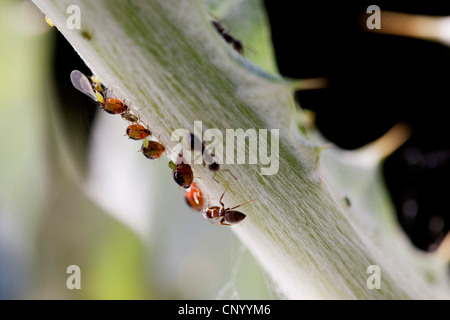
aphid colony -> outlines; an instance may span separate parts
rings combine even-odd
[[[126,129],[126,134],[130,139],[137,140],[144,140],[140,151],[147,159],[158,159],[166,150],[164,146],[159,142],[147,139],[152,133],[147,127],[140,123],[139,117],[132,113],[129,106],[125,102],[113,96],[112,92],[102,84],[98,78],[93,76],[89,79],[82,73],[77,70],[73,70],[70,75],[71,82],[75,88],[99,104],[101,109],[110,114],[120,114],[122,118],[132,123]],[[229,183],[219,200],[221,207],[217,206],[210,206],[210,200],[205,208],[205,200],[202,192],[194,181],[194,175],[191,166],[183,162],[182,156],[180,153],[181,160],[178,164],[169,160],[169,168],[172,169],[172,175],[174,180],[177,184],[185,189],[185,198],[187,203],[193,210],[202,211],[205,218],[211,221],[217,221],[221,225],[231,225],[236,224],[245,219],[246,214],[233,210],[256,199],[253,199],[237,206],[230,208],[225,208],[222,200],[229,187]],[[214,173],[213,178],[217,183],[218,181],[214,178],[220,167],[218,163],[214,162],[207,167]],[[194,142],[195,136],[191,133],[191,150],[194,151]],[[203,143],[201,148],[202,154],[206,150]],[[233,177],[237,180],[235,176],[227,169],[226,169]],[[205,166],[205,160],[202,165]],[[210,156],[214,157],[214,153]]]

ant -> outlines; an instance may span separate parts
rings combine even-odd
[[[242,42],[230,35],[222,25],[220,22],[212,20],[211,22],[214,27],[227,43],[231,44],[233,47],[239,54],[244,55],[244,50]]]
[[[224,203],[223,205],[222,199],[229,187],[229,182],[220,199],[219,202],[221,204],[221,208],[217,206],[210,207],[210,202],[208,199],[208,205],[203,211],[203,215],[206,219],[210,220],[215,219],[220,219],[219,222],[220,225],[225,225],[230,226],[238,223],[245,219],[246,215],[244,213],[234,210],[235,209],[248,203],[257,200],[253,199],[234,207],[230,208],[225,208]]]
[[[229,172],[233,178],[237,181],[237,179],[229,169],[220,170],[220,166],[217,162],[213,161],[212,161],[215,156],[214,152],[209,155],[210,154],[205,154],[205,144],[202,140],[201,144],[201,151],[203,158],[203,166],[206,166],[206,163],[205,158],[208,157],[209,162],[211,162],[212,163],[208,164],[208,168],[212,173],[213,171],[213,180],[219,183],[219,182],[215,177],[218,171],[227,172]],[[195,147],[199,145],[200,143],[199,139],[192,133],[189,134],[190,143],[190,147],[192,152],[196,151]],[[197,140],[197,142],[194,141]]]
[[[224,169],[220,170],[220,166],[218,163],[214,162],[213,163],[208,165],[208,169],[213,172],[213,180],[219,183],[219,182],[215,177],[218,171],[226,172],[230,173],[230,174],[237,182],[237,179],[232,172],[228,169]],[[213,157],[214,157],[214,154],[210,155]]]

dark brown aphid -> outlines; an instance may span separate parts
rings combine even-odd
[[[239,54],[244,55],[244,48],[242,42],[236,39],[235,40],[233,43],[233,47]]]
[[[193,182],[194,176],[192,169],[190,165],[184,163],[176,164],[172,161],[169,162],[169,166],[173,171],[173,178],[176,183],[180,186],[186,189],[190,187]]]
[[[203,216],[207,219],[211,220],[213,219],[218,220],[220,225],[231,225],[236,224],[240,222],[245,219],[246,215],[239,211],[233,210],[257,199],[253,199],[234,207],[230,208],[225,208],[224,203],[223,205],[222,199],[224,195],[229,187],[228,183],[227,186],[219,200],[221,207],[217,206],[210,207],[210,201],[208,201],[208,205],[203,211]]]
[[[151,133],[150,130],[139,124],[132,124],[127,127],[126,132],[130,139],[137,140],[141,140],[152,134]]]
[[[227,43],[231,44],[236,51],[240,54],[242,55],[244,54],[244,50],[242,42],[236,39],[227,32],[220,22],[216,21],[212,21],[211,23],[217,31]]]
[[[165,151],[165,147],[160,143],[155,141],[144,140],[143,145],[142,143],[141,151],[147,159],[157,159],[161,157],[162,153],[166,152]]]

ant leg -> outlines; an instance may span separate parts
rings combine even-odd
[[[244,205],[251,202],[256,200],[257,199],[254,199],[250,200],[239,205],[228,209],[228,210],[232,210]]]
[[[218,172],[214,172],[213,177],[212,178],[215,182],[220,183],[215,177],[217,173]]]
[[[224,195],[229,187],[229,183],[227,183],[227,186],[222,195],[220,198],[219,202],[222,206],[224,209],[224,204],[222,203],[222,199]]]
[[[224,223],[225,219],[223,216],[222,218],[219,222],[220,225],[231,226],[231,224],[225,222]]]
[[[226,172],[230,173],[231,176],[237,181],[238,180],[234,175],[229,169],[224,169],[226,170],[221,170],[222,172]]]

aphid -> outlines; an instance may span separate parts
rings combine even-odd
[[[135,115],[128,110],[121,114],[121,116],[122,118],[133,123],[138,122],[139,118],[139,117]]]
[[[192,185],[194,177],[192,169],[190,165],[184,163],[176,164],[172,161],[169,162],[169,166],[173,171],[173,178],[176,183],[186,189],[190,187]]]
[[[242,42],[236,39],[235,39],[233,43],[233,47],[239,54],[244,55],[244,48]]]
[[[139,124],[132,124],[127,127],[126,132],[130,139],[137,140],[141,140],[152,134],[151,133],[150,130]]]
[[[161,143],[154,141],[144,140],[143,145],[142,143],[141,151],[147,159],[156,159],[160,158],[163,152],[165,152],[165,148]]]
[[[233,47],[238,53],[242,55],[244,54],[244,50],[242,42],[230,35],[226,30],[221,24],[220,22],[216,21],[212,21],[211,23],[217,31],[223,38],[226,42],[232,45]]]
[[[204,199],[202,191],[199,188],[195,182],[193,182],[189,188],[185,190],[185,198],[188,205],[193,209],[197,211],[202,211],[204,206]]]
[[[75,88],[89,97],[93,100],[101,104],[101,108],[108,113],[113,114],[121,114],[125,112],[130,108],[120,100],[112,97],[104,98],[105,87],[101,84],[97,77],[92,77],[92,84],[89,80],[84,74],[77,70],[73,70],[70,75],[71,81]]]
[[[219,200],[221,207],[217,206],[210,207],[210,201],[208,201],[208,205],[203,211],[203,216],[207,219],[211,220],[213,219],[218,220],[220,225],[231,225],[236,224],[240,222],[245,219],[246,215],[239,211],[233,210],[257,199],[250,200],[237,206],[230,208],[225,208],[224,203],[223,205],[222,199],[224,195],[229,187],[228,183],[227,186]]]
[[[85,38],[85,39],[90,41],[92,38],[91,34],[87,31],[83,30],[81,33],[82,37]]]
[[[345,196],[344,199],[344,201],[347,207],[351,207],[351,202],[349,198],[350,197]]]
[[[45,20],[50,27],[54,27],[54,25],[52,21],[46,16],[45,15]]]
[[[75,88],[96,102],[104,103],[103,95],[99,94],[97,95],[94,91],[94,90],[91,83],[88,79],[84,74],[77,70],[73,70],[70,75],[70,78],[72,83]]]
[[[107,91],[105,87],[101,82],[97,76],[93,75],[92,74],[91,79],[92,85],[94,90],[102,94]]]
[[[105,100],[106,101],[102,104],[101,108],[105,111],[110,114],[121,114],[125,112],[129,109],[127,105],[117,98],[110,97]]]

